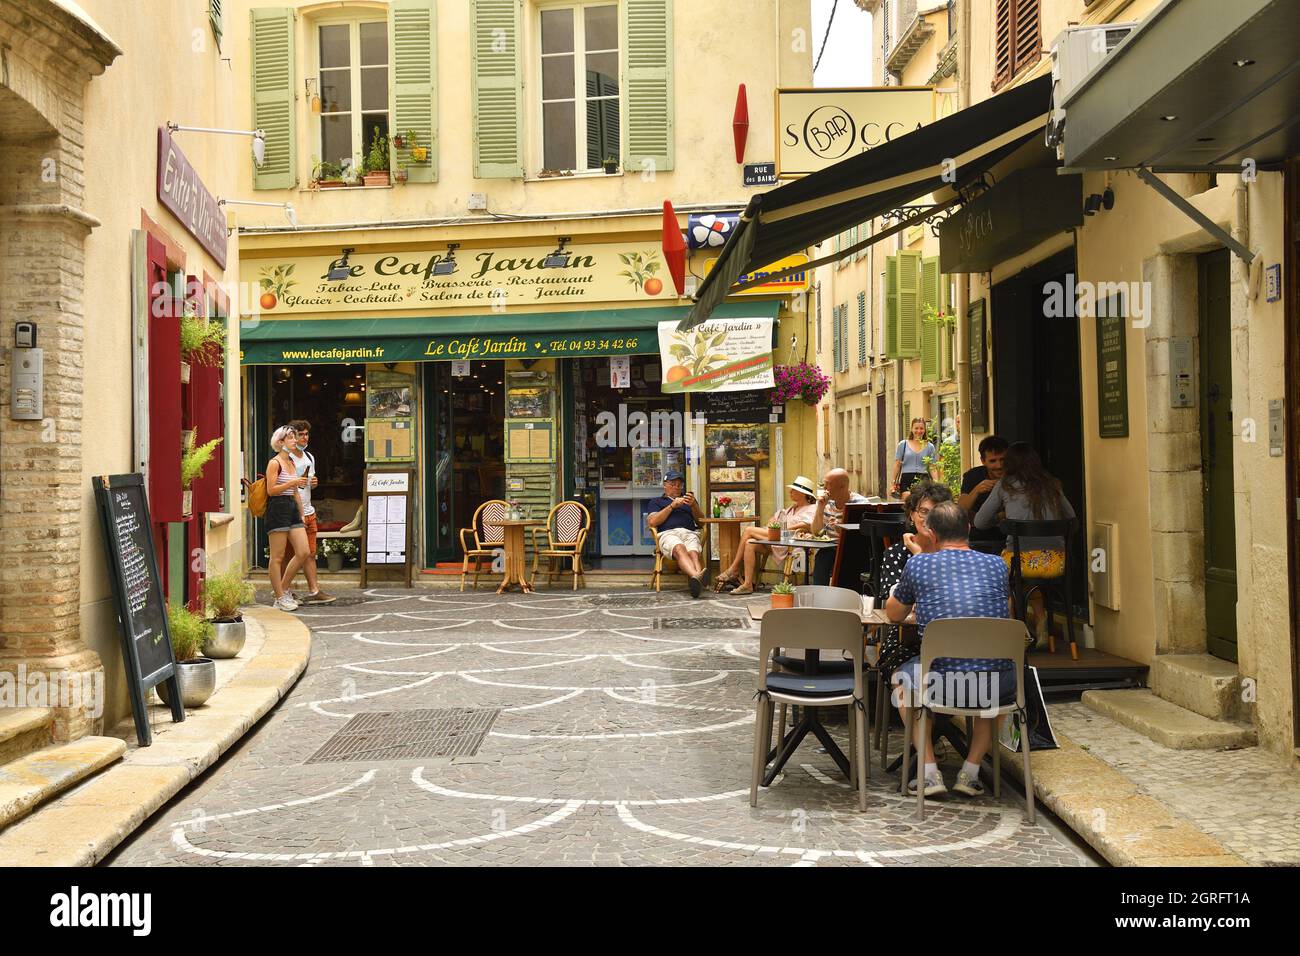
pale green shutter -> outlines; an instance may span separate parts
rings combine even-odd
[[[415,133],[415,142],[420,146],[429,148],[428,159],[421,164],[413,161],[409,145],[393,151],[393,163],[405,162],[410,182],[436,182],[438,177],[437,80],[436,57],[436,19],[435,0],[392,0],[390,7],[390,35],[392,39],[392,134],[404,135],[409,131]]]
[[[522,103],[522,72],[520,56],[520,0],[472,0],[472,67],[473,158],[475,178],[519,178],[523,176],[522,141],[523,112]]]
[[[946,347],[944,368],[946,373],[945,377],[951,379],[955,377],[955,351],[956,347],[955,322],[950,319],[945,325],[945,333]],[[953,312],[953,304],[951,300],[951,278],[946,275],[941,275],[941,298],[943,311],[951,316]]]
[[[898,291],[898,349],[900,357],[912,358],[920,355],[920,252],[900,251],[898,255],[897,287]]]
[[[265,163],[254,171],[254,189],[289,189],[297,184],[296,155],[296,102],[294,80],[294,14],[292,8],[260,8],[251,10],[251,47],[253,106],[253,127],[265,133]]]
[[[627,168],[632,171],[664,171],[673,169],[674,146],[673,55],[673,0],[625,0],[621,5],[624,47],[626,51],[626,122]]]
[[[888,359],[895,359],[899,357],[899,345],[898,260],[897,256],[887,256],[886,260],[885,281],[885,354]]]
[[[937,310],[940,306],[940,278],[938,257],[926,257],[921,260],[921,289],[922,317],[920,335],[921,377],[923,382],[933,382],[938,380],[939,374],[941,341],[940,336],[941,322],[925,320],[925,305]]]
[[[208,7],[208,11],[210,24],[216,43],[218,51],[220,52],[223,33],[222,0],[209,0]]]
[[[865,365],[867,361],[867,334],[866,311],[866,294],[863,290],[857,293],[857,325],[858,337],[857,360],[858,365]]]
[[[838,373],[841,369],[841,356],[843,345],[841,337],[840,318],[840,311],[841,307],[837,305],[833,307],[832,321],[833,327],[833,370]]]

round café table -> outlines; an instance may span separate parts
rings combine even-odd
[[[526,576],[525,546],[526,538],[525,529],[546,524],[545,520],[535,519],[508,519],[493,523],[502,527],[504,534],[504,547],[505,559],[503,580],[496,593],[500,594],[517,584],[523,593],[530,593],[534,590],[529,583]]]
[[[731,565],[739,545],[742,524],[753,524],[758,520],[756,516],[726,518],[722,517],[708,517],[700,519],[700,523],[711,524],[718,526],[716,531],[719,553],[719,571],[724,570]]]

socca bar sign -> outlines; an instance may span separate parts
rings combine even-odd
[[[169,210],[208,252],[222,269],[226,267],[228,236],[226,219],[217,199],[205,186],[196,171],[173,140],[170,131],[164,126],[158,129],[157,197],[160,203]]]
[[[445,245],[437,249],[350,254],[347,261],[327,256],[278,260],[241,258],[241,279],[260,288],[259,306],[262,316],[354,310],[422,310],[433,308],[477,307],[498,310],[514,305],[607,302],[677,302],[658,244],[599,243],[567,245],[562,266],[544,266],[556,245],[516,247],[461,248],[454,253],[456,270],[448,275],[434,275],[435,266],[448,257]],[[345,266],[349,277],[335,281],[327,280],[329,270]]]

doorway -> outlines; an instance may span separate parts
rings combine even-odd
[[[470,362],[464,375],[453,375],[453,362],[431,362],[422,364],[426,400],[425,431],[425,566],[431,568],[442,562],[458,563],[461,556],[460,529],[471,527],[474,512],[485,500],[505,498],[504,429],[504,360]]]
[[[1207,651],[1214,656],[1230,662],[1237,662],[1236,605],[1237,589],[1233,462],[1235,427],[1232,412],[1232,367],[1229,251],[1222,250],[1198,256],[1201,438],[1201,452],[1203,483],[1205,606]]]
[[[1087,527],[1084,470],[1084,434],[1081,384],[1079,319],[1071,308],[1066,316],[1052,317],[1044,302],[1056,282],[1067,288],[1066,275],[1076,274],[1075,253],[1072,247],[993,287],[991,329],[995,432],[1010,442],[1023,441],[1033,444],[1048,471],[1060,480],[1064,494],[1077,514],[1078,526],[1069,560],[1076,621],[1088,621],[1086,538]]]

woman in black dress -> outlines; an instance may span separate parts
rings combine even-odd
[[[926,517],[937,503],[954,500],[951,491],[946,484],[928,479],[922,479],[913,486],[905,505],[906,516],[913,530],[903,535],[903,540],[892,545],[883,555],[880,579],[880,593],[876,601],[882,606],[889,593],[900,578],[907,561],[914,554],[936,549],[935,542],[926,529]],[[900,625],[890,626],[881,641],[878,666],[891,676],[892,671],[917,653],[913,628],[907,632],[912,642],[905,642]]]

